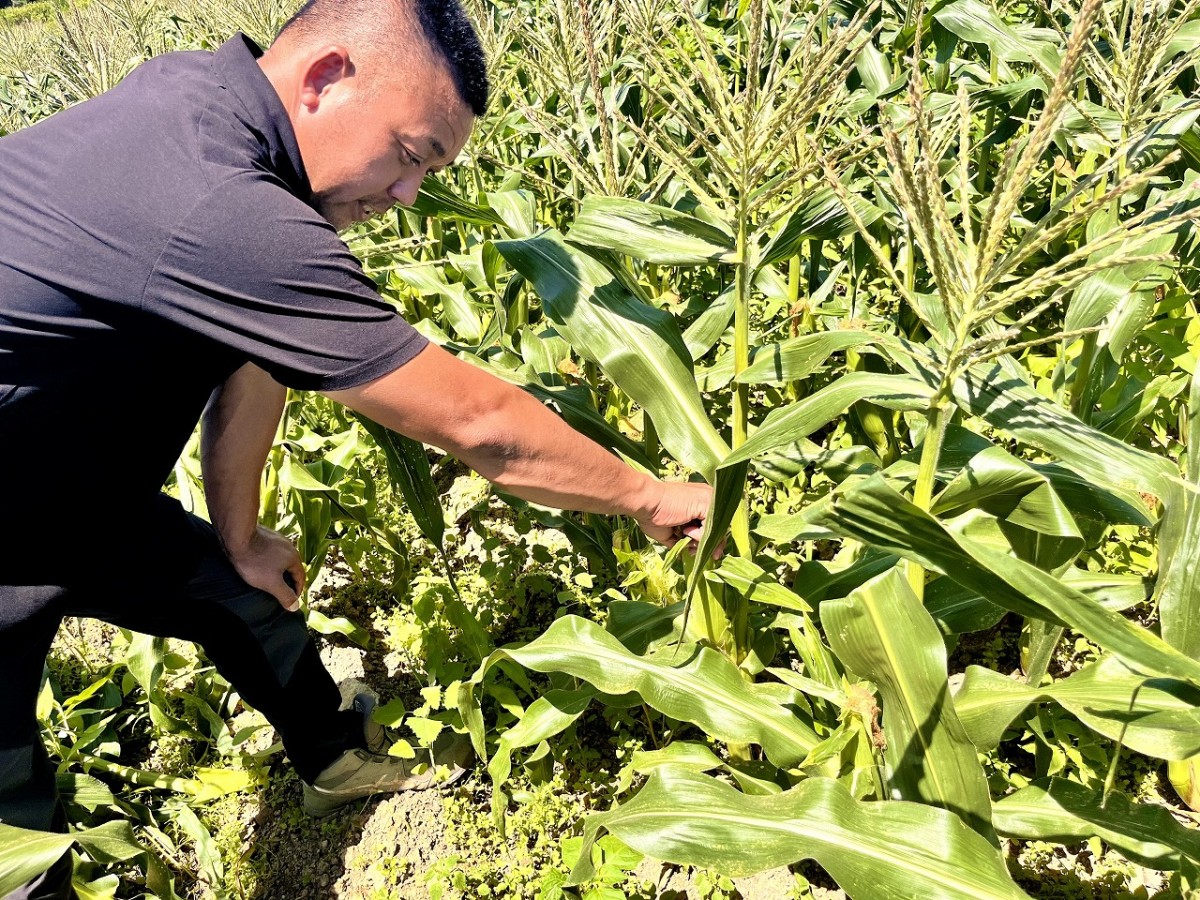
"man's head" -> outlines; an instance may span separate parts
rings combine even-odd
[[[318,209],[337,227],[343,227],[397,203],[412,204],[424,175],[453,161],[469,135],[474,117],[482,113],[487,101],[488,85],[483,56],[476,34],[456,0],[310,0],[284,27],[260,63],[280,96],[292,122]]]

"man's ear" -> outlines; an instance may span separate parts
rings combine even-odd
[[[302,77],[300,103],[311,112],[315,112],[328,90],[339,82],[354,75],[354,67],[347,49],[339,45],[330,45],[309,56]]]

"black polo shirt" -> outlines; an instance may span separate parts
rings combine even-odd
[[[0,580],[46,543],[58,544],[57,560],[70,559],[75,541],[93,548],[120,540],[135,559],[137,534],[124,532],[153,500],[190,435],[211,392],[246,361],[254,362],[290,388],[318,390],[345,389],[388,373],[416,355],[427,342],[384,303],[332,227],[312,208],[310,187],[285,108],[255,60],[262,51],[240,34],[214,52],[180,52],[149,60],[113,90],[0,140],[0,545]]]

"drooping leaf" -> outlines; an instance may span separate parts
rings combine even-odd
[[[688,266],[719,262],[736,262],[735,245],[732,236],[710,224],[683,212],[631,199],[593,196],[586,198],[567,235],[567,240],[575,244],[610,250],[655,264]]]
[[[429,462],[423,446],[418,442],[388,429],[361,415],[356,416],[384,452],[390,478],[399,486],[406,502],[423,535],[438,549],[442,549],[445,524],[439,496],[433,481]]]
[[[815,191],[788,219],[782,228],[774,235],[765,249],[759,265],[766,267],[795,255],[806,240],[835,240],[855,232],[857,226],[832,188],[824,187]],[[882,216],[883,211],[864,198],[851,194],[855,211],[862,222],[868,226]]]
[[[1075,782],[1057,777],[1019,790],[997,802],[993,808],[996,830],[1007,837],[1062,843],[1080,842],[1094,836],[1099,837],[1139,864],[1155,869],[1172,870],[1180,868],[1182,856],[1195,861],[1200,859],[1200,832],[1181,825],[1165,806],[1135,802],[1120,792],[1104,797]]]
[[[1060,681],[1037,688],[983,667],[969,666],[964,682],[954,698],[957,711],[973,742],[983,750],[997,747],[1005,730],[1030,703],[1048,700],[1056,701],[1092,729],[1115,741],[1119,740],[1135,751],[1155,758],[1184,759],[1200,753],[1200,690],[1188,683],[1168,678],[1148,678],[1135,672],[1114,657],[1107,656]]]
[[[741,593],[747,600],[801,612],[811,612],[812,608],[802,597],[778,583],[777,579],[752,561],[742,557],[730,556],[722,561],[719,567],[708,572],[707,577],[711,580],[730,585]]]
[[[1066,624],[1141,669],[1200,684],[1200,663],[1178,652],[1153,633],[1083,595],[1055,577],[1022,560],[953,533],[892,489],[879,474],[838,495],[835,502],[822,507],[814,517],[817,524],[822,524],[846,536],[912,559],[922,566],[945,574],[992,602],[1018,613],[1058,624]]]
[[[584,254],[567,246],[557,232],[549,230],[527,240],[498,242],[496,246],[506,258],[537,289],[547,315],[576,349],[599,365],[618,386],[649,413],[664,447],[676,458],[708,477],[729,450],[710,422],[690,369],[690,357],[672,316],[643,303],[628,293],[604,266]]]
[[[479,344],[484,334],[483,322],[463,283],[447,281],[440,271],[426,264],[395,268],[394,272],[403,282],[423,296],[433,296],[441,300],[447,321],[458,335],[468,343]]]
[[[443,182],[433,179],[426,179],[422,184],[416,202],[408,209],[420,215],[461,221],[482,226],[504,225],[502,218],[488,207],[472,203],[458,196]]]
[[[812,777],[791,790],[768,796],[748,796],[713,778],[679,768],[662,767],[653,774],[637,796],[616,809],[586,818],[584,850],[571,876],[575,884],[593,877],[589,848],[602,829],[617,835],[623,842],[649,856],[680,864],[712,867],[735,876],[754,873],[810,857],[815,860],[856,900],[886,897],[892,900],[1018,900],[1027,896],[1011,881],[1000,852],[953,814],[933,806],[902,801],[858,802],[837,780]]]
[[[980,0],[955,0],[935,10],[933,14],[938,23],[963,40],[987,46],[991,52],[1007,62],[1040,62],[1045,71],[1057,72],[1061,49],[1054,43],[1032,39],[1020,34],[1005,22],[991,5]]]
[[[934,393],[925,383],[909,376],[882,374],[870,372],[851,372],[811,396],[772,411],[759,429],[738,449],[727,456],[721,464],[723,468],[748,461],[761,453],[796,442],[820,428],[858,401],[867,400],[890,409],[924,409]]]
[[[877,338],[870,332],[846,329],[798,336],[782,343],[760,347],[755,353],[751,364],[735,377],[735,382],[748,384],[765,383],[778,384],[805,378],[826,361],[832,353],[874,342]]]
[[[573,616],[563,616],[542,635],[523,647],[496,650],[461,690],[459,705],[475,739],[477,752],[482,750],[482,725],[474,693],[492,665],[505,658],[537,672],[565,672],[609,694],[637,693],[647,705],[675,719],[693,722],[714,738],[728,742],[760,744],[776,766],[796,765],[819,740],[812,728],[776,699],[776,692],[764,686],[747,683],[733,663],[717,651],[692,645],[673,645],[642,656],[633,655],[617,639],[592,622]]]

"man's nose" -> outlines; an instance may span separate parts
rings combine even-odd
[[[412,206],[415,202],[425,173],[421,172],[420,174],[409,176],[392,184],[388,191],[390,197],[404,207]]]

